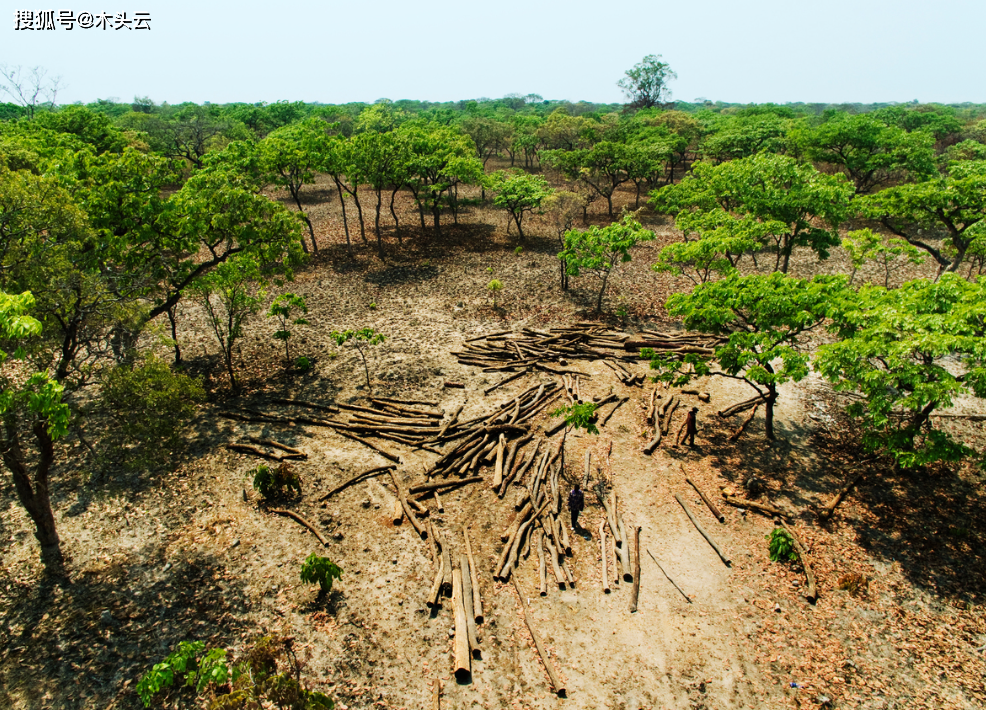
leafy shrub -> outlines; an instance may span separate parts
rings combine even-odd
[[[331,591],[333,579],[341,579],[342,571],[338,566],[327,558],[311,553],[302,565],[300,575],[301,581],[308,584],[319,583],[322,593],[327,593]]]
[[[565,416],[565,422],[567,426],[573,426],[577,428],[585,429],[589,434],[598,434],[599,430],[595,424],[596,416],[595,417],[596,404],[591,402],[580,404],[577,403],[570,406],[564,406],[552,412],[551,416]]]
[[[195,687],[197,693],[201,693],[211,684],[224,685],[232,678],[238,677],[238,669],[230,669],[225,660],[227,653],[225,649],[214,648],[205,653],[205,644],[200,641],[181,641],[173,652],[161,663],[156,664],[139,681],[136,688],[138,694],[145,707],[149,707],[154,696],[163,690],[173,686],[177,675],[184,676],[185,687]]]
[[[770,560],[783,562],[792,561],[797,561],[798,555],[795,549],[793,537],[783,528],[775,528],[770,535],[765,537],[769,540],[769,546]]]
[[[493,297],[493,308],[496,309],[496,295],[499,291],[503,289],[503,284],[500,280],[496,279],[492,279],[487,285],[487,289],[492,293]]]
[[[860,597],[865,596],[868,592],[869,579],[864,575],[860,573],[848,573],[839,577],[837,581],[837,585],[840,590],[848,591],[851,596],[856,597]]]
[[[298,370],[302,371],[306,371],[310,369],[312,364],[310,359],[306,356],[299,356],[295,361],[295,365]]]
[[[275,469],[265,464],[261,464],[254,470],[253,487],[266,499],[271,499],[283,494],[286,488],[292,489],[301,494],[300,477],[286,464],[282,464]]]
[[[161,461],[168,461],[183,448],[182,428],[194,416],[197,404],[205,399],[205,394],[199,379],[172,370],[166,363],[152,355],[134,366],[122,365],[115,367],[106,374],[102,382],[101,403],[116,425],[108,429],[106,456],[117,462],[122,461],[134,467],[150,466]]]

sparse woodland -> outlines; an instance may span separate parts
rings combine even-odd
[[[626,105],[554,102],[535,95],[446,103],[157,105],[150,99],[62,106],[6,79],[14,103],[0,104],[0,550],[0,705],[12,708],[580,707],[974,708],[986,705],[986,508],[986,436],[986,105],[698,105],[668,100],[669,66],[650,55],[621,79]],[[569,519],[569,492],[578,484],[586,502],[577,528]]]

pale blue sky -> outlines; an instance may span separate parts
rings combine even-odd
[[[506,0],[462,3],[421,0],[357,2],[298,0],[286,4],[252,0],[102,0],[102,6],[87,0],[59,4],[79,12],[151,12],[151,32],[96,30],[14,31],[14,10],[44,7],[38,0],[1,0],[0,64],[46,67],[66,84],[59,102],[115,97],[129,102],[136,94],[167,102],[304,100],[332,103],[406,98],[437,101],[536,93],[546,98],[614,102],[623,100],[615,81],[646,54],[661,54],[680,77],[670,85],[675,98],[690,101],[698,97],[734,102],[986,101],[986,62],[982,40],[986,22],[986,0],[830,0],[810,3],[791,0],[623,0],[618,2],[542,0]]]

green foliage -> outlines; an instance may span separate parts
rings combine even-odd
[[[668,99],[670,95],[667,85],[668,81],[677,78],[677,74],[671,70],[668,64],[660,61],[662,55],[647,55],[642,61],[626,72],[625,77],[616,83],[625,94],[631,107],[640,109],[653,107]]]
[[[284,342],[285,348],[286,361],[290,362],[289,340],[292,336],[292,332],[288,329],[288,325],[307,325],[308,321],[303,317],[293,317],[292,312],[296,309],[306,315],[308,310],[305,298],[293,293],[284,293],[275,298],[268,312],[268,317],[277,317],[280,328],[275,332],[273,337]]]
[[[564,264],[568,275],[579,276],[584,270],[598,277],[602,283],[597,299],[596,308],[597,312],[601,311],[603,295],[611,272],[621,264],[631,261],[630,250],[640,242],[654,239],[654,233],[642,227],[631,215],[626,214],[622,220],[601,228],[594,226],[585,231],[571,230],[565,233],[564,250],[557,255]]]
[[[494,194],[494,204],[507,210],[513,219],[517,227],[519,238],[523,241],[524,235],[522,226],[524,214],[538,211],[554,191],[543,176],[526,173],[518,170],[512,173],[505,171],[497,171],[485,177],[484,186]]]
[[[270,500],[284,494],[286,488],[292,490],[301,495],[301,484],[299,476],[286,464],[282,464],[276,468],[261,463],[254,469],[253,486],[265,499]]]
[[[226,649],[216,648],[205,651],[205,644],[200,641],[181,641],[173,652],[161,663],[156,664],[141,678],[136,687],[137,693],[145,707],[150,707],[152,699],[163,690],[173,686],[178,676],[184,676],[185,687],[194,687],[199,695],[211,685],[224,685],[237,673],[237,669],[230,669],[226,662]]]
[[[909,179],[930,177],[934,172],[934,138],[925,132],[909,133],[902,128],[887,124],[874,114],[840,114],[815,127],[804,126],[792,132],[792,139],[808,158],[816,162],[838,166],[853,183],[857,194],[867,194],[882,186]]]
[[[321,593],[329,593],[332,587],[333,579],[341,579],[342,571],[338,566],[327,558],[311,553],[302,564],[300,575],[301,581],[308,584],[319,583]]]
[[[705,136],[699,147],[699,152],[716,163],[752,157],[762,152],[773,153],[782,153],[786,146],[788,133],[792,126],[792,121],[773,112],[736,115],[708,114],[704,116],[703,125]]]
[[[859,268],[868,261],[874,261],[882,267],[884,272],[884,287],[889,288],[890,275],[898,267],[908,263],[917,265],[923,263],[924,259],[920,255],[920,250],[902,239],[892,238],[886,241],[869,229],[849,231],[842,241],[842,246],[848,253],[853,265],[853,270],[848,283],[852,283]]]
[[[194,416],[198,404],[206,398],[200,380],[179,372],[173,372],[169,365],[151,354],[140,363],[119,365],[108,371],[102,381],[101,402],[115,424],[109,429],[109,457],[118,460],[122,458],[130,466],[146,466],[169,461],[183,449],[182,428]]]
[[[879,220],[893,233],[927,252],[938,262],[941,271],[956,271],[972,246],[976,232],[968,230],[986,219],[986,161],[965,161],[952,164],[949,174],[918,183],[894,186],[857,200],[860,215]],[[942,238],[941,247],[934,247],[934,238]]]
[[[640,147],[616,141],[601,141],[586,149],[544,151],[540,153],[541,161],[546,165],[558,170],[569,179],[579,181],[588,187],[599,196],[607,200],[608,214],[613,217],[613,195],[618,187],[631,179],[631,174],[638,166]]]
[[[716,346],[712,355],[658,353],[644,348],[640,355],[651,360],[651,368],[658,372],[656,379],[677,386],[688,384],[694,377],[716,374],[744,381],[765,399],[767,437],[773,439],[773,410],[779,384],[789,381],[799,381],[807,376],[809,359],[802,342],[802,335],[824,324],[829,311],[846,289],[846,278],[819,276],[809,280],[795,278],[779,273],[743,276],[735,271],[721,280],[702,284],[689,293],[676,293],[667,302],[668,314],[682,319],[686,328],[725,337],[725,342]],[[712,370],[712,362],[718,363],[719,370]]]
[[[658,212],[675,215],[676,225],[685,233],[713,239],[702,254],[670,252],[663,262],[670,264],[696,263],[698,269],[726,271],[745,253],[753,254],[754,263],[759,250],[775,253],[773,269],[787,273],[791,254],[796,247],[809,247],[822,259],[827,258],[831,247],[839,243],[837,228],[846,218],[853,193],[852,185],[841,175],[824,175],[812,167],[785,156],[762,153],[750,157],[731,161],[718,165],[698,162],[681,182],[651,193],[651,204]]]
[[[310,358],[306,356],[299,356],[295,361],[295,366],[298,370],[302,371],[306,371],[311,369],[312,363]]]
[[[986,290],[982,279],[973,284],[954,274],[945,273],[937,283],[919,278],[893,290],[868,285],[833,302],[832,327],[839,340],[819,347],[813,364],[840,391],[859,392],[864,400],[851,404],[847,411],[861,423],[865,447],[893,456],[901,467],[914,467],[937,461],[954,461],[976,454],[966,443],[954,440],[948,431],[935,427],[932,412],[952,405],[958,396],[986,397]]]
[[[581,429],[585,429],[589,434],[598,434],[599,430],[595,423],[596,415],[595,417],[596,404],[591,402],[585,403],[576,403],[569,406],[563,406],[552,412],[550,416],[564,416],[566,425]]]
[[[523,251],[523,246],[517,246],[514,250],[515,255],[521,255]]]
[[[787,530],[783,528],[775,528],[770,534],[764,537],[769,541],[769,552],[770,560],[776,562],[793,562],[798,560],[798,555],[795,546],[793,538]]]
[[[357,349],[363,361],[366,378],[367,388],[371,390],[370,378],[364,348],[367,345],[376,345],[385,341],[385,335],[378,333],[373,328],[365,328],[358,330],[333,331],[330,336],[340,347],[348,342],[352,342]]]
[[[487,285],[487,290],[489,290],[493,297],[493,305],[494,311],[496,308],[496,296],[499,291],[503,289],[503,284],[500,280],[496,279],[492,279]]]

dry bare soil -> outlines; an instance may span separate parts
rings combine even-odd
[[[236,406],[291,413],[274,398],[364,404],[368,395],[358,354],[329,340],[331,330],[372,326],[388,338],[368,351],[373,394],[436,401],[447,414],[462,403],[462,419],[478,416],[552,374],[531,373],[485,397],[481,391],[504,376],[459,364],[451,354],[468,338],[504,329],[544,329],[590,319],[594,282],[576,278],[568,295],[558,288],[557,243],[545,219],[536,218],[520,255],[502,214],[471,206],[439,235],[417,229],[410,203],[400,203],[403,245],[386,222],[386,262],[354,234],[358,257],[347,259],[336,195],[322,183],[309,193],[322,251],[301,270],[291,289],[306,296],[312,312],[293,345],[315,361],[308,374],[286,369],[272,323],[257,317],[242,344],[240,365],[247,392],[231,398],[201,314],[191,304],[182,312],[181,337],[191,371],[205,375],[212,397],[188,429],[189,449],[175,472],[150,476],[92,469],[80,446],[65,441],[53,499],[73,582],[67,587],[43,587],[31,526],[6,480],[0,493],[3,575],[0,580],[0,706],[12,708],[137,708],[136,680],[182,639],[198,639],[238,652],[262,632],[292,636],[309,683],[334,697],[341,708],[419,708],[430,704],[433,682],[441,683],[443,708],[973,708],[985,706],[984,481],[972,467],[903,473],[865,459],[828,386],[813,377],[785,389],[779,403],[778,442],[766,443],[759,416],[736,444],[726,441],[743,416],[723,421],[714,412],[749,396],[740,384],[713,378],[698,385],[712,397],[700,406],[700,430],[695,449],[663,445],[650,457],[640,452],[649,435],[644,418],[653,383],[627,389],[601,361],[572,363],[589,375],[582,395],[629,395],[598,436],[572,433],[567,438],[565,479],[580,477],[585,449],[599,466],[592,479],[616,490],[626,525],[641,527],[640,607],[631,615],[629,583],[601,590],[599,532],[604,511],[591,493],[582,520],[586,534],[572,536],[574,586],[538,595],[536,555],[521,563],[517,576],[537,628],[567,690],[565,698],[553,694],[524,624],[514,587],[494,582],[491,574],[520,489],[499,500],[486,484],[466,486],[444,496],[445,513],[430,516],[459,552],[466,528],[475,547],[486,621],[480,628],[482,653],[467,684],[452,678],[450,605],[433,614],[424,604],[435,571],[428,546],[408,524],[393,525],[387,478],[354,485],[321,505],[320,496],[356,472],[386,463],[378,454],[323,427],[233,421],[217,415]],[[655,223],[659,240],[636,249],[633,262],[613,279],[604,310],[612,315],[595,320],[632,334],[644,327],[673,328],[661,306],[669,293],[689,285],[649,271],[660,247],[676,237],[666,224]],[[308,460],[295,463],[305,494],[283,504],[315,523],[328,538],[327,550],[303,527],[243,499],[258,459],[224,448],[248,435],[271,438],[306,451]],[[766,537],[775,526],[771,519],[718,502],[726,522],[719,524],[685,480],[686,475],[717,502],[721,485],[741,491],[751,474],[767,487],[761,499],[788,511],[819,579],[818,603],[805,601],[801,566],[769,562]],[[344,571],[327,599],[299,581],[300,562],[313,551],[328,556]],[[383,441],[401,456],[400,477],[417,482],[436,454]],[[815,514],[849,476],[864,474],[828,523]],[[679,494],[732,561],[726,566],[688,520],[673,494]],[[803,255],[800,273],[845,268],[838,254],[820,267]],[[505,284],[495,311],[484,286],[494,276]],[[161,700],[162,707],[193,707],[188,691]],[[838,588],[850,575],[866,582],[851,590]],[[981,433],[955,418],[963,437]],[[676,432],[686,409],[681,407],[671,426]]]

